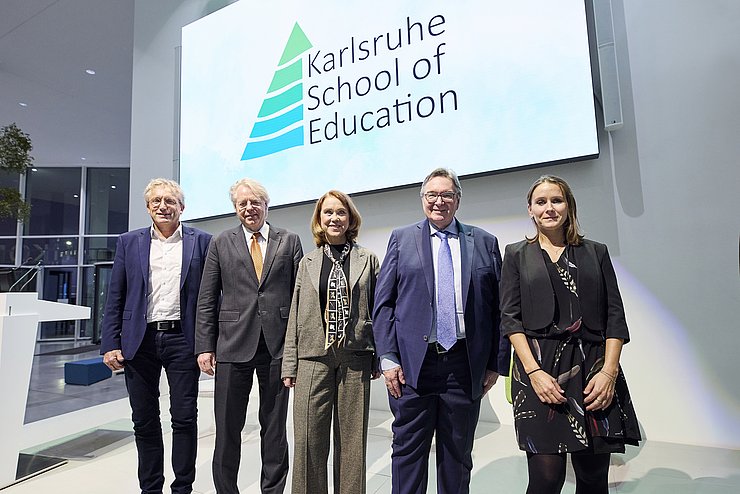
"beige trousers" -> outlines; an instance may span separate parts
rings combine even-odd
[[[373,355],[368,352],[355,352],[332,347],[327,356],[299,360],[295,386],[293,418],[294,422],[294,449],[292,494],[328,494],[327,466],[332,430],[334,451],[333,460],[334,494],[366,494],[366,454],[371,374]]]

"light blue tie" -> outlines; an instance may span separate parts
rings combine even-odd
[[[456,318],[455,293],[454,272],[451,252],[448,240],[448,232],[440,231],[434,234],[442,241],[438,252],[437,295],[437,342],[448,351],[455,343],[457,338],[456,333]]]

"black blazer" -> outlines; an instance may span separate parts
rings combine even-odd
[[[525,240],[506,247],[502,270],[501,289],[501,328],[504,335],[524,332],[534,336],[552,323],[555,312],[554,289],[538,242],[529,243]],[[606,245],[585,239],[581,245],[570,247],[574,262],[578,268],[576,282],[583,323],[589,332],[601,333],[604,338],[618,338],[628,342],[629,334],[624,314],[624,309],[615,274]]]

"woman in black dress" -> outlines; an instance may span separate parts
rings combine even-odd
[[[610,453],[623,452],[625,444],[636,445],[641,438],[636,417],[619,360],[623,344],[630,340],[615,274],[606,246],[584,238],[580,233],[576,213],[576,201],[567,183],[557,176],[542,176],[534,183],[527,194],[528,212],[536,228],[536,236],[506,247],[501,280],[502,331],[510,340],[515,350],[512,374],[512,396],[516,431],[520,449],[527,451],[529,478],[527,494],[560,493],[565,479],[566,455],[570,453],[577,480],[576,494],[607,494]]]

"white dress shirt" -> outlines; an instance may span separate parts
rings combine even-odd
[[[151,231],[149,270],[147,294],[147,322],[154,322],[176,320],[180,320],[180,285],[183,249],[182,232],[182,225],[179,225],[176,231],[168,238],[162,238],[153,225]]]

